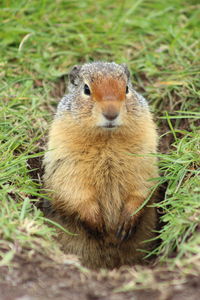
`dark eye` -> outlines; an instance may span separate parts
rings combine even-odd
[[[89,95],[91,94],[90,90],[87,84],[85,84],[84,87],[84,94]]]
[[[126,87],[126,94],[130,93],[129,92],[129,89],[127,85]]]

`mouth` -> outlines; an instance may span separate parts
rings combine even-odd
[[[117,126],[110,124],[109,125],[105,125],[104,128],[115,128]]]
[[[109,123],[110,124],[107,124],[101,127],[108,129],[113,129],[119,127],[119,126]]]
[[[119,117],[114,119],[115,120],[107,120],[105,117],[99,120],[101,121],[96,124],[97,126],[107,130],[114,130],[118,128],[122,125],[122,122],[120,118]]]

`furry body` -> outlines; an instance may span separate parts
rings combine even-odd
[[[77,92],[78,102],[70,104],[76,107],[74,115],[68,102],[69,109],[64,108],[61,102],[57,116],[54,120],[50,130],[48,148],[45,158],[45,173],[44,178],[45,186],[51,190],[52,204],[57,212],[55,219],[70,231],[79,235],[71,236],[59,230],[58,238],[61,242],[66,253],[77,254],[85,265],[93,268],[104,267],[112,268],[125,264],[132,264],[140,261],[145,254],[138,249],[149,249],[151,243],[143,243],[143,241],[153,237],[152,231],[155,227],[156,221],[156,213],[153,207],[146,206],[131,216],[144,202],[149,195],[153,182],[148,179],[158,176],[155,156],[149,154],[156,153],[157,141],[156,129],[147,105],[139,95],[133,90],[126,97],[124,91],[128,78],[123,68],[119,67],[122,73],[121,77],[116,75],[115,66],[119,66],[115,64],[102,78],[102,74],[95,78],[96,70],[90,74],[90,81],[91,95],[85,98]],[[105,67],[105,63],[100,63],[98,67],[102,71],[101,64]],[[84,67],[81,76],[85,81]],[[104,118],[102,114],[109,116],[109,120]],[[115,116],[115,120],[109,121],[113,115]],[[152,198],[148,204],[153,203]],[[77,103],[82,103],[77,108]],[[128,87],[132,89],[130,82]]]

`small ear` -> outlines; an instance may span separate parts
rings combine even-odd
[[[82,66],[80,65],[77,65],[73,66],[73,67],[69,73],[69,77],[70,83],[74,84],[75,85],[79,84],[77,82],[77,81],[79,74],[80,71]]]
[[[124,70],[126,75],[129,80],[130,76],[130,72],[127,65],[124,63],[120,65],[124,68]]]

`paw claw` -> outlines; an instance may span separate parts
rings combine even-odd
[[[116,233],[116,237],[119,238],[120,238],[121,234],[121,233],[123,229],[124,224],[123,224],[119,226]]]
[[[134,227],[131,227],[128,231],[126,235],[126,240],[127,240],[131,237],[133,230]]]

